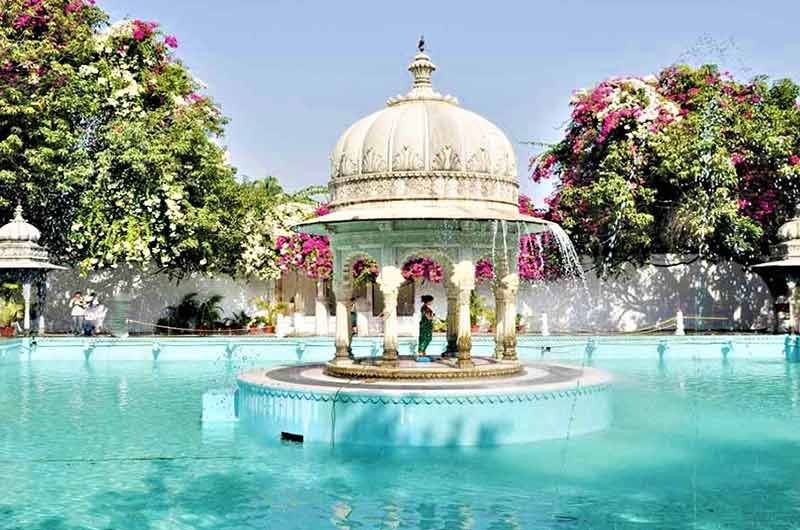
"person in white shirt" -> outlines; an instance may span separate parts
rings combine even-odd
[[[89,306],[86,311],[84,329],[84,334],[88,336],[96,335],[102,330],[107,310],[105,306],[100,303],[96,295],[92,294],[87,298],[90,302]]]
[[[86,309],[86,303],[80,291],[76,291],[73,295],[69,302],[69,306],[71,310],[72,326],[72,331],[75,335],[79,335],[83,332],[83,328]]]

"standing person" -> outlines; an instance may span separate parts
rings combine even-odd
[[[91,336],[94,334],[95,324],[97,316],[97,305],[94,293],[90,292],[84,299],[85,305],[84,322],[82,331],[84,336]]]
[[[435,315],[431,305],[434,299],[433,295],[423,295],[421,298],[422,303],[421,314],[421,318],[419,326],[419,339],[418,356],[428,356],[426,351],[432,340],[433,326]]]
[[[357,314],[355,302],[356,302],[356,298],[352,297],[350,301],[350,306],[349,321],[350,329],[348,349],[349,356],[353,359],[352,344],[353,338],[357,333]]]
[[[82,334],[84,321],[86,305],[81,292],[76,290],[69,302],[69,306],[71,310],[72,324],[72,332],[76,335]]]
[[[86,313],[83,318],[83,334],[89,337],[96,335],[99,328],[105,315],[103,313],[103,306],[101,306],[96,294],[91,291],[86,298]]]

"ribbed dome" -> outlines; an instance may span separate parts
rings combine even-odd
[[[432,89],[430,79],[435,67],[426,53],[419,52],[409,67],[414,77],[413,89],[406,95],[389,99],[386,108],[363,118],[346,130],[337,143],[331,157],[332,207],[403,200],[463,200],[500,203],[517,208],[518,194],[517,172],[514,148],[500,129],[484,118],[459,106],[456,98],[439,94]]]
[[[15,216],[12,221],[0,228],[0,241],[26,241],[34,243],[38,242],[41,236],[40,231],[32,225],[26,222],[22,215],[22,209],[19,204],[15,210]]]
[[[777,237],[778,241],[783,242],[800,239],[800,205],[796,209],[794,217],[788,220],[787,222],[780,226],[777,232]]]

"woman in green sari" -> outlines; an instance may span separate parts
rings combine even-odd
[[[430,295],[423,295],[421,298],[422,303],[421,314],[421,318],[419,326],[419,341],[418,356],[424,356],[428,355],[426,351],[432,340],[433,326],[435,315],[431,307],[434,297]]]

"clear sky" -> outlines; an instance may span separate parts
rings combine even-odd
[[[218,102],[230,120],[225,141],[239,174],[255,177],[274,175],[289,189],[328,182],[329,154],[340,134],[355,120],[382,107],[387,97],[408,91],[410,76],[406,70],[420,34],[425,34],[429,53],[439,68],[433,77],[436,90],[457,96],[463,106],[483,115],[505,131],[512,142],[557,140],[568,116],[570,92],[615,75],[646,75],[684,58],[692,62],[719,62],[742,77],[763,74],[800,80],[800,42],[797,31],[800,8],[799,0],[670,0],[466,1],[382,1],[156,0],[98,0],[114,19],[128,17],[159,21],[166,32],[178,36],[178,54]],[[530,185],[526,170],[531,148],[517,143],[522,190],[539,198],[547,191]]]

